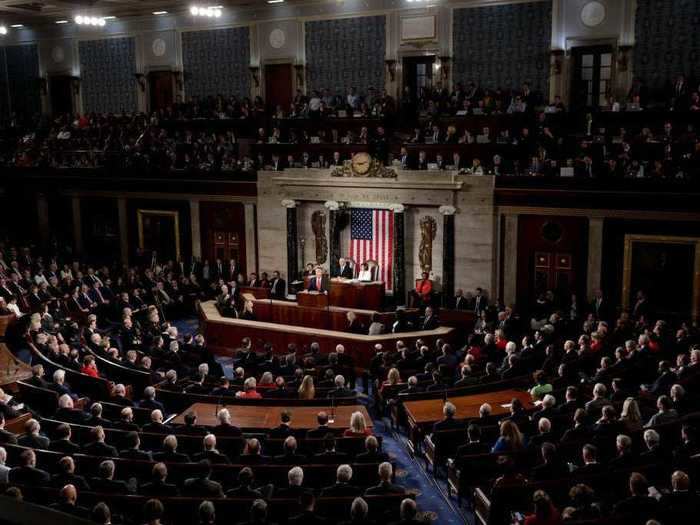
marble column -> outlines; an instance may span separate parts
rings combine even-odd
[[[596,289],[600,288],[601,284],[602,251],[603,249],[603,233],[604,219],[596,217],[589,218],[588,237],[587,285],[587,299],[594,297],[594,293]]]
[[[44,249],[48,246],[50,233],[49,224],[49,212],[48,201],[45,194],[39,193],[37,196],[37,220],[39,237],[41,245]]]
[[[442,277],[443,281],[442,292],[442,302],[444,307],[447,307],[454,295],[455,289],[455,218],[456,208],[453,206],[440,206],[439,211],[443,216],[443,252]]]
[[[517,267],[518,259],[517,255],[518,249],[518,215],[514,214],[505,214],[505,222],[504,247],[502,256],[503,266],[503,300],[505,305],[512,305],[516,303],[517,287]]]
[[[329,261],[330,277],[338,277],[339,266],[336,263],[340,257],[340,232],[339,221],[341,218],[340,204],[335,201],[326,201],[323,206],[329,211]]]
[[[286,199],[280,204],[287,209],[287,255],[288,259],[287,272],[287,282],[290,283],[299,277],[298,250],[297,201]]]
[[[126,200],[125,198],[118,198],[117,201],[120,244],[121,260],[123,265],[128,265],[129,257],[128,226],[128,218]]]
[[[192,199],[189,202],[190,213],[191,247],[192,257],[196,257],[200,260],[202,256],[201,241],[200,212],[200,201]]]
[[[393,207],[394,217],[394,235],[393,258],[393,272],[394,298],[397,305],[401,305],[406,304],[405,261],[405,206],[400,204]]]
[[[258,272],[257,263],[257,244],[255,210],[255,203],[244,203],[245,244],[246,248],[246,267],[248,274],[253,271]]]
[[[81,201],[79,196],[72,196],[72,213],[73,229],[74,247],[76,254],[81,255],[83,251],[82,223],[81,212]]]

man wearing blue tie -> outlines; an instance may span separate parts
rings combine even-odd
[[[323,269],[318,266],[315,270],[315,276],[311,278],[309,282],[308,291],[313,292],[325,293],[326,289],[323,282]]]

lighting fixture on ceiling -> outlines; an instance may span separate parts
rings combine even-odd
[[[106,18],[104,17],[85,16],[81,15],[77,15],[74,19],[75,23],[79,25],[87,25],[99,27],[104,27],[106,24]]]
[[[277,4],[284,3],[285,0],[267,0],[267,3],[270,4]]]
[[[222,15],[223,6],[195,6],[190,6],[190,14],[193,16],[215,18],[220,18]]]
[[[155,11],[151,13],[157,16],[164,15],[168,13],[167,11]]]
[[[54,22],[57,24],[66,24],[70,21],[66,20],[58,20]]]
[[[14,28],[21,28],[25,26],[22,24],[13,24],[9,27]]]
[[[2,25],[0,25],[0,35],[6,35],[8,31],[6,26]]]

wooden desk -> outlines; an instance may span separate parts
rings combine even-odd
[[[326,407],[288,407],[284,406],[274,407],[261,407],[250,405],[229,405],[225,407],[230,411],[232,424],[243,429],[271,429],[277,427],[280,423],[280,415],[283,410],[288,410],[291,414],[291,427],[295,429],[309,429],[318,427],[317,414],[322,411],[330,414],[331,410],[330,406]],[[196,412],[198,424],[210,427],[216,426],[218,421],[215,415],[217,408],[223,408],[223,405],[203,403],[195,403],[186,411],[173,418],[173,422],[177,424],[184,424],[184,414],[188,412]],[[372,420],[364,406],[359,405],[334,406],[335,420],[329,427],[337,429],[345,429],[349,427],[350,418],[352,413],[358,411],[364,415],[367,425],[371,428]]]
[[[322,293],[304,290],[296,293],[297,303],[298,305],[303,307],[322,308],[327,308],[329,305],[329,297],[327,293]]]
[[[383,304],[385,289],[385,283],[381,281],[367,282],[362,282],[337,278],[333,278],[330,282],[330,290],[329,299],[331,305],[349,308],[355,308],[369,310],[379,310]]]
[[[244,337],[250,337],[257,349],[261,351],[264,342],[272,343],[275,353],[286,353],[287,344],[293,343],[303,350],[313,342],[320,344],[322,354],[332,352],[337,344],[344,344],[347,353],[355,358],[356,365],[361,368],[367,367],[374,353],[374,344],[382,344],[385,348],[394,347],[398,339],[409,345],[414,344],[417,339],[421,339],[429,346],[433,345],[436,339],[441,338],[450,343],[454,342],[456,330],[450,327],[440,327],[434,330],[407,332],[396,334],[391,333],[375,336],[355,334],[320,327],[331,326],[344,328],[347,309],[332,306],[327,309],[302,308],[295,303],[274,300],[266,301],[255,300],[254,305],[256,321],[223,317],[218,311],[213,300],[200,303],[199,311],[208,348],[214,353],[233,357],[234,349],[239,347]],[[363,323],[372,312],[354,310]],[[392,313],[380,313],[380,316],[392,316]],[[279,322],[282,318],[286,319],[283,325]],[[315,325],[320,328],[309,329]]]
[[[258,287],[241,286],[239,288],[240,294],[248,293],[257,299],[269,299],[271,296],[270,288]]]
[[[503,404],[510,404],[513,398],[519,398],[527,410],[534,407],[529,393],[518,390],[504,390],[495,392],[448,398],[448,401],[454,404],[457,410],[455,419],[471,419],[479,417],[479,409],[484,402],[492,406],[492,415],[509,414],[509,408],[503,408]],[[410,428],[430,426],[437,421],[443,419],[443,409],[444,403],[443,399],[430,399],[428,400],[408,401],[403,404],[406,411]]]

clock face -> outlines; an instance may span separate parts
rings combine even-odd
[[[352,168],[355,173],[361,175],[367,174],[370,168],[371,162],[371,157],[366,153],[358,153],[352,157]]]
[[[162,38],[158,38],[153,41],[152,46],[152,51],[155,56],[160,57],[164,55],[167,47],[165,42]]]
[[[272,48],[276,49],[280,49],[285,45],[286,41],[286,36],[283,30],[276,28],[270,32],[269,37],[269,41]]]
[[[581,11],[580,17],[583,24],[589,27],[595,27],[603,23],[606,17],[606,8],[604,4],[599,1],[591,1],[584,5]]]

